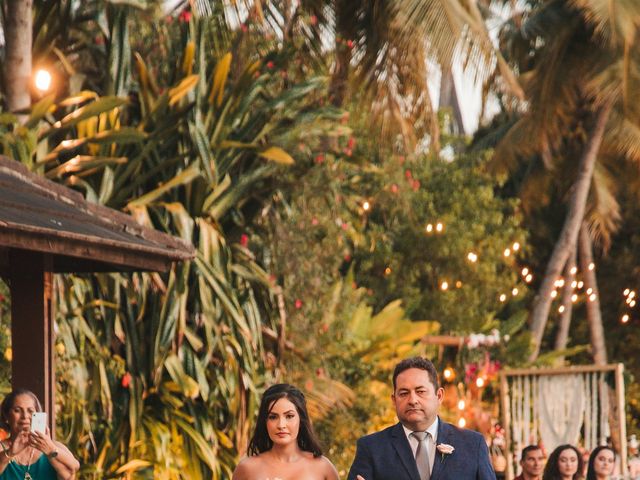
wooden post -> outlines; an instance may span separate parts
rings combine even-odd
[[[511,415],[509,401],[509,389],[507,376],[504,371],[500,373],[500,392],[502,415],[502,424],[505,434],[505,450],[504,454],[507,460],[506,480],[512,480],[515,476],[513,465],[513,455],[511,451],[511,428],[510,421]]]
[[[52,260],[50,255],[13,249],[9,254],[10,274],[12,350],[13,354],[12,367],[12,388],[27,388],[37,396],[47,414],[52,437],[53,439],[55,431],[55,402],[54,395],[55,387],[53,313],[52,296]]]
[[[616,409],[618,416],[619,432],[620,446],[621,472],[624,476],[628,471],[627,460],[627,448],[626,418],[625,413],[625,390],[623,373],[624,367],[622,363],[616,364],[615,377],[615,389],[617,402]]]

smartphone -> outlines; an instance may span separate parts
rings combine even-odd
[[[45,433],[46,426],[47,422],[47,412],[34,412],[32,415],[31,428],[31,432],[36,432]]]

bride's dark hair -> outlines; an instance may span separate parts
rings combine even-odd
[[[254,432],[248,447],[248,454],[252,456],[262,453],[271,449],[274,443],[269,436],[267,429],[267,418],[276,401],[280,399],[285,398],[294,404],[300,419],[300,423],[297,441],[298,446],[301,450],[311,452],[315,458],[322,456],[322,450],[313,430],[307,410],[305,398],[302,392],[294,386],[287,384],[277,384],[268,388],[264,393],[261,402]]]

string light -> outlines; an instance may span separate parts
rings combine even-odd
[[[37,89],[42,92],[45,92],[49,90],[51,86],[52,80],[51,74],[47,71],[43,69],[40,69],[35,72],[34,82]]]
[[[595,266],[596,265],[592,262],[591,262],[588,267],[588,268],[590,271],[594,270]]]
[[[438,232],[442,232],[444,228],[444,225],[442,223],[438,222],[436,225],[436,231]]]
[[[389,275],[392,273],[392,269],[390,267],[386,267],[384,271],[384,274],[388,276]]]
[[[449,367],[447,367],[443,372],[443,375],[446,381],[452,379],[454,374],[453,370]]]
[[[577,300],[578,299],[578,295],[577,294],[573,294],[571,297],[572,302],[574,302],[574,304]]]
[[[431,233],[433,230],[433,225],[431,224],[427,224],[425,229],[427,233]]]
[[[589,301],[593,302],[594,301],[595,301],[597,297],[595,293],[594,293],[589,296]]]
[[[455,282],[457,283],[455,284],[456,288],[461,288],[462,286],[462,282],[459,280]]]
[[[441,290],[445,291],[447,290],[449,286],[447,281],[443,281],[440,286]]]
[[[484,387],[485,383],[484,379],[482,377],[478,377],[475,382],[477,387],[480,388]]]
[[[511,253],[511,250],[507,248],[507,249],[504,250],[503,254],[505,257],[509,257]]]
[[[564,286],[565,282],[563,278],[560,278],[556,280],[554,284],[555,286],[560,288]]]
[[[556,298],[558,294],[556,290],[553,290],[550,295],[552,299],[553,298]]]
[[[364,211],[368,211],[370,208],[370,203],[367,201],[364,202],[362,207]]]
[[[574,290],[577,287],[578,283],[578,282],[574,280],[571,284],[571,286]]]
[[[628,316],[630,315],[626,314],[622,316],[621,321],[622,323],[626,323],[628,322],[630,317]]]
[[[575,266],[571,268],[570,271],[571,274],[574,275],[577,273],[577,266],[576,268]]]
[[[512,294],[513,296],[517,296],[519,292],[518,288],[513,288],[512,290]]]
[[[500,302],[505,302],[507,297],[505,294],[501,294],[499,298]]]
[[[466,425],[466,420],[464,418],[460,418],[458,421],[458,427],[460,428],[464,428]]]
[[[588,294],[586,295],[591,295],[592,291],[593,292],[592,288],[588,288],[586,292]]]
[[[628,288],[624,290],[623,295],[625,296],[629,295],[630,291],[630,288],[629,290]]]
[[[562,305],[558,308],[558,312],[561,313],[563,313],[565,311],[565,307],[566,306]]]
[[[478,258],[477,254],[473,252],[469,252],[467,255],[467,259],[471,262],[474,263],[476,262]]]
[[[583,281],[579,281],[577,287],[579,288],[577,289],[582,289],[584,285],[584,282]]]
[[[464,400],[462,399],[458,401],[458,409],[460,410],[464,410],[466,406],[466,404]]]
[[[529,275],[526,275],[525,280],[528,284],[529,283],[531,282],[533,277],[532,278],[532,274],[528,274]]]
[[[529,273],[529,269],[525,267],[526,268],[523,268],[521,273],[523,277],[524,276],[527,276]]]
[[[513,243],[512,248],[514,252],[519,250],[520,246],[520,244],[518,242],[514,242],[514,245]]]
[[[629,305],[631,308],[635,307],[636,303],[635,299],[634,301],[633,299],[629,304]]]
[[[628,295],[629,296],[627,297],[631,299],[635,297],[636,293],[635,291],[630,291]]]

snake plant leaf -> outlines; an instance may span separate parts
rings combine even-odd
[[[280,164],[286,165],[290,165],[295,163],[294,159],[285,151],[279,147],[272,146],[267,149],[257,154],[262,157]]]
[[[232,60],[232,56],[231,52],[227,52],[216,65],[213,76],[213,85],[208,100],[211,105],[215,102],[216,108],[221,106]]]

